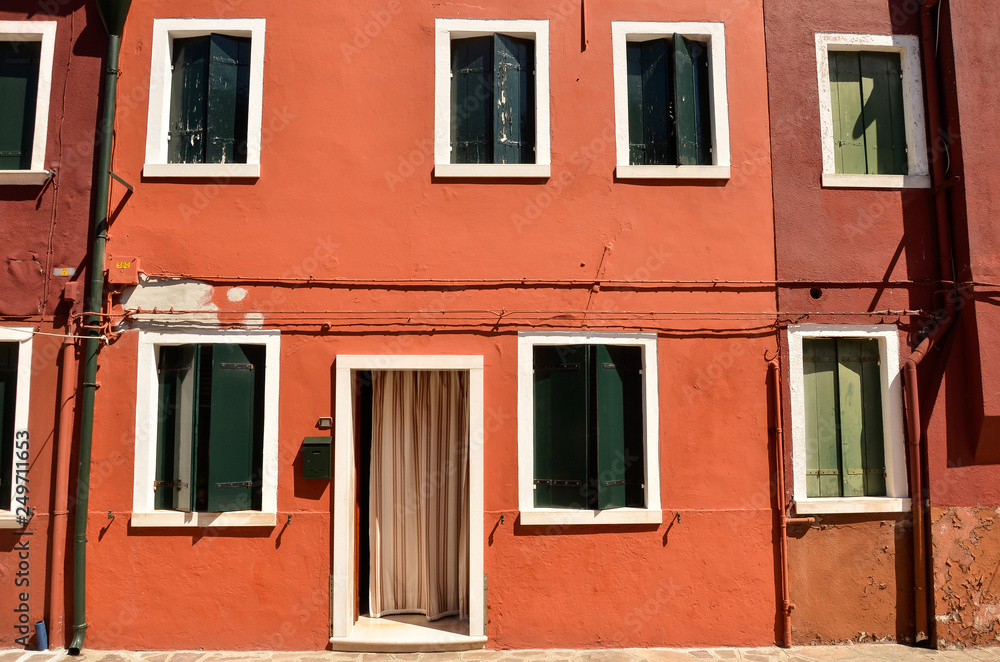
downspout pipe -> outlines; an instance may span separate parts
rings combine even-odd
[[[903,371],[910,471],[911,514],[913,525],[914,593],[916,642],[930,638],[929,603],[927,553],[929,546],[928,532],[925,520],[924,469],[919,396],[918,366],[954,322],[958,297],[957,285],[951,291],[946,293],[941,314],[937,316],[935,326],[921,341],[904,362]],[[943,159],[934,147],[934,134],[942,127],[941,94],[936,54],[934,8],[940,6],[940,0],[925,0],[921,8],[921,32],[929,127],[932,133],[932,194],[935,198],[935,214],[938,238],[941,279],[955,283],[957,279],[952,238],[952,221],[946,194],[946,173]]]
[[[112,158],[113,152],[119,57],[121,46],[121,39],[131,0],[96,0],[96,4],[109,36],[106,61],[100,157],[96,182],[96,200],[93,222],[94,231],[85,314],[84,374],[75,520],[74,549],[74,574],[73,635],[69,650],[69,654],[76,655],[83,649],[86,630],[86,554],[90,477],[98,361],[100,347],[104,282],[104,267],[107,237]]]
[[[57,646],[61,646],[65,640],[65,613],[64,594],[65,556],[68,525],[68,496],[72,443],[75,414],[75,397],[79,375],[76,356],[76,344],[68,337],[64,342],[62,350],[62,371],[60,377],[60,407],[56,453],[55,507],[53,513],[53,536],[51,546],[51,557],[52,579],[49,590],[49,639]]]
[[[816,520],[812,517],[790,518],[787,513],[787,501],[785,493],[785,482],[784,467],[785,451],[782,424],[780,362],[775,358],[767,362],[770,375],[770,393],[774,414],[774,425],[772,429],[774,441],[776,469],[776,488],[779,519],[779,532],[780,582],[782,594],[780,609],[782,620],[782,646],[789,649],[792,645],[791,615],[796,606],[790,600],[788,569],[787,528],[791,524],[813,524]]]

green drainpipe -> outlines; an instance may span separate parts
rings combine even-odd
[[[75,520],[74,551],[74,572],[73,635],[69,650],[72,655],[78,654],[83,647],[87,625],[86,620],[86,552],[90,478],[98,355],[100,347],[100,313],[103,303],[105,250],[106,249],[114,126],[121,35],[132,0],[96,0],[97,7],[109,35],[105,79],[100,158],[96,184],[96,200],[90,281],[85,312],[85,327],[86,331],[81,429]]]

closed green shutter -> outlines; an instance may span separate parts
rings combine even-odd
[[[877,339],[850,339],[844,338],[837,341],[838,359],[838,384],[840,419],[840,440],[843,472],[842,481],[844,487],[843,496],[885,496],[885,481],[883,421],[881,399],[880,356]]]
[[[494,155],[493,162],[498,164],[511,163],[535,163],[535,130],[534,41],[527,39],[521,39],[499,34],[494,34]]]
[[[838,440],[839,419],[837,389],[837,345],[835,339],[803,339],[804,401],[806,428],[807,491],[808,497],[837,497],[842,496]]]
[[[886,496],[880,357],[878,339],[840,338],[836,339],[804,339],[803,346],[806,428],[807,474],[807,496],[814,497]]]
[[[253,454],[256,431],[255,398],[256,370],[264,367],[254,365],[242,346],[230,344],[213,344],[210,428],[207,474],[208,486],[207,507],[210,512],[224,512],[251,509],[254,489]]]
[[[867,160],[864,139],[865,132],[862,109],[860,62],[856,52],[844,52],[830,51],[829,58],[833,120],[836,172],[848,174],[867,174]]]
[[[0,510],[10,510],[11,502],[14,441],[15,428],[14,422],[16,399],[17,371],[19,342],[1,342],[0,347],[0,443],[0,501]]]
[[[676,137],[672,109],[672,97],[673,87],[670,83],[672,63],[671,50],[667,38],[627,44],[628,89],[630,149],[630,163],[634,165],[660,165],[676,163]]]
[[[452,40],[451,144],[451,163],[493,163],[493,38],[488,36]]]
[[[31,164],[37,102],[41,43],[36,41],[0,41],[0,170],[30,170]]]
[[[862,88],[867,170],[869,174],[886,174],[905,175],[908,171],[903,102],[903,86],[900,57],[898,53],[872,52],[860,52],[859,57]]]
[[[251,39],[212,34],[210,40],[210,50],[208,71],[206,163],[247,163],[247,137]]]
[[[641,507],[645,506],[644,491],[642,366],[641,348],[598,345],[591,348],[595,356],[598,465],[596,478],[599,509],[623,507]]]
[[[534,346],[534,506],[589,509],[589,490],[588,433],[590,425],[589,395],[590,353],[587,345],[553,346]]]
[[[207,92],[210,45],[210,36],[179,39],[173,40],[172,77],[170,103],[170,129],[168,147],[168,163],[201,163],[205,162],[206,116],[208,103]]]
[[[708,68],[708,47],[706,43],[691,40],[674,33],[673,38],[674,74],[674,110],[677,139],[677,165],[710,165],[712,161],[712,141],[710,99],[710,82]]]
[[[906,175],[908,170],[901,61],[898,53],[869,52],[845,52],[831,51],[829,57],[836,172],[848,174],[887,174]]]

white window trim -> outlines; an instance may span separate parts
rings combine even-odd
[[[919,37],[909,35],[881,35],[817,33],[815,37],[816,46],[823,161],[822,186],[830,188],[927,188],[931,187],[924,109]],[[900,54],[903,82],[905,128],[908,151],[908,175],[841,174],[836,172],[833,126],[833,114],[829,68],[829,51],[866,51],[895,52]]]
[[[621,179],[730,179],[731,164],[725,36],[725,24],[720,22],[616,22],[612,23],[612,36],[616,137],[616,176]],[[642,42],[671,36],[676,33],[700,41],[707,41],[709,45],[710,104],[712,109],[713,166],[631,165],[629,154],[629,130],[626,45],[630,42]]]
[[[135,456],[132,527],[186,527],[275,526],[277,510],[279,366],[280,360],[280,333],[276,331],[238,332],[221,330],[211,331],[161,333],[148,331],[139,331],[136,409]],[[260,345],[265,347],[265,381],[262,468],[262,506],[260,511],[240,511],[221,513],[198,512],[194,513],[154,509],[154,488],[156,462],[158,391],[157,368],[157,348],[164,345],[217,344],[221,343]]]
[[[469,635],[465,643],[484,643],[486,639],[484,617],[486,612],[485,595],[478,581],[484,571],[483,529],[484,509],[483,485],[484,469],[484,360],[482,356],[436,355],[341,355],[336,358],[334,457],[333,590],[331,596],[331,641],[335,650],[355,650],[351,645],[351,636],[354,625],[354,608],[357,592],[354,582],[355,570],[355,506],[356,500],[354,402],[354,372],[364,370],[463,370],[469,373],[469,417],[470,425],[469,474]],[[446,643],[436,650],[447,650]]]
[[[657,337],[655,333],[615,334],[567,332],[550,332],[544,333],[520,332],[518,336],[518,499],[521,525],[549,525],[656,524],[663,523],[660,501],[659,429]],[[644,463],[646,508],[620,508],[601,510],[583,510],[552,508],[538,508],[534,506],[534,366],[533,347],[540,345],[580,345],[599,345],[633,346],[642,348],[643,366]]]
[[[902,512],[910,509],[907,478],[898,329],[892,325],[837,325],[805,324],[788,327],[789,351],[789,382],[791,397],[793,490],[796,512],[800,514],[869,513]],[[839,337],[878,339],[879,344],[886,471],[886,497],[856,497],[813,498],[807,497],[805,408],[804,403],[803,338],[835,338]]]
[[[31,377],[32,346],[34,329],[30,327],[0,327],[0,342],[19,342],[14,417],[14,444],[11,448],[16,457],[12,463],[11,484],[11,510],[0,510],[0,529],[22,529],[26,525],[18,522],[16,505],[14,498],[16,493],[17,477],[16,443],[18,434],[28,432]],[[30,456],[32,448],[40,443],[40,440],[31,441],[29,436],[29,462],[34,458]]]
[[[219,19],[191,18],[171,18],[167,19],[154,19],[152,43],[152,53],[145,161],[143,176],[149,178],[203,178],[236,179],[259,178],[260,169],[264,55],[266,18]],[[251,53],[248,126],[247,164],[168,164],[168,143],[170,107],[171,57],[174,39],[202,36],[213,33],[252,38]]]
[[[549,56],[549,20],[509,20],[445,19],[435,19],[435,124],[434,177],[469,178],[548,178],[551,170]],[[490,35],[496,33],[502,33],[520,38],[531,39],[535,41],[536,131],[535,151],[536,161],[532,164],[451,164],[451,39]]]
[[[52,174],[45,169],[45,161],[48,131],[55,41],[57,29],[57,21],[0,21],[0,36],[5,41],[41,41],[38,87],[31,161],[29,170],[0,170],[0,184],[21,185],[38,185],[49,179]]]

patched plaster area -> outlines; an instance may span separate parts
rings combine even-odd
[[[936,509],[932,510],[935,629],[938,648],[995,645],[1000,638],[1000,529],[1000,508],[968,508]]]
[[[131,313],[131,319],[144,325],[167,324],[183,321],[201,324],[218,325],[218,306],[212,302],[215,288],[208,284],[193,280],[158,278],[151,278],[142,276],[138,285],[128,288],[122,296],[121,302],[125,311]],[[163,315],[171,311],[179,311],[174,314]]]

